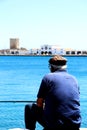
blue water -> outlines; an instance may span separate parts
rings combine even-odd
[[[25,100],[30,101],[28,100],[32,101],[36,100],[36,98],[40,83],[42,78],[45,74],[49,72],[48,65],[48,61],[50,57],[51,56],[0,56],[0,101],[25,101]],[[72,57],[66,57],[68,60],[67,64],[68,66],[67,71],[68,69],[68,72],[74,75],[78,80],[80,88],[80,97],[81,107],[82,123],[81,127],[87,127],[87,103],[87,57],[81,56],[77,57],[76,56]],[[21,103],[17,102],[13,103],[12,102],[8,103],[3,102],[3,103],[0,102],[0,129],[3,130],[7,130],[11,128],[25,128],[24,119],[24,107],[26,103]],[[41,130],[42,127],[37,123],[37,129],[40,130]]]

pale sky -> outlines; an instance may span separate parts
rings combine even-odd
[[[51,45],[58,45],[64,48],[82,49],[87,50],[87,0],[0,0],[0,49],[9,49],[10,39],[11,38],[19,38],[20,43],[20,47],[24,47],[28,49],[35,48],[40,48],[42,44],[43,46],[44,44]]]

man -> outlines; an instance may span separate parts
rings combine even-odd
[[[25,125],[27,129],[31,130],[35,130],[36,121],[37,121],[43,126],[44,130],[79,130],[81,123],[80,107],[79,90],[78,83],[75,77],[71,75],[66,71],[67,65],[66,66],[67,61],[68,60],[61,56],[59,56],[58,55],[49,59],[49,67],[51,72],[43,77],[37,96],[37,102],[38,103],[29,105],[31,104],[25,106]]]

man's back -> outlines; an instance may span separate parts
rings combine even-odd
[[[45,110],[44,108],[45,117],[47,120],[47,121],[52,128],[52,126],[55,127],[52,125],[57,125],[58,121],[60,123],[64,123],[63,120],[69,121],[74,123],[77,124],[80,122],[79,117],[78,119],[80,113],[79,108],[80,104],[79,103],[79,91],[78,84],[76,80],[72,75],[68,74],[65,70],[60,70],[62,71],[57,71],[53,73],[51,73],[45,76],[40,87],[40,89],[38,95],[38,96],[43,95],[43,98],[45,98]],[[43,88],[44,83],[45,85]],[[77,120],[76,118],[77,116]]]

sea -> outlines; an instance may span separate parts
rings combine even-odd
[[[43,76],[48,73],[50,72],[48,66],[48,61],[51,56],[0,56],[0,130],[8,130],[12,128],[25,128],[24,117],[24,109],[26,104],[28,104],[27,100],[28,101],[32,101],[30,102],[36,101],[37,95],[38,90]],[[87,56],[63,56],[68,59],[67,66],[67,71],[76,77],[78,81],[80,89],[80,98],[81,110],[82,122],[81,127],[83,128],[87,128]],[[42,125],[41,127],[37,122],[36,126],[36,130],[40,130],[42,129]]]

